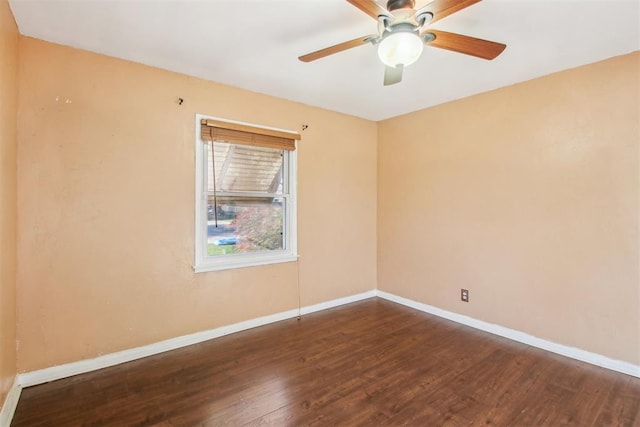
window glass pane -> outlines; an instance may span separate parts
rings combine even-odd
[[[216,220],[214,198],[210,195],[208,199],[207,244],[207,250],[208,256],[278,250],[283,250],[283,228],[284,200],[280,198],[242,197],[217,197],[217,222]]]
[[[208,191],[214,191],[214,172],[213,168],[215,164],[215,191],[221,192],[249,192],[282,193],[283,150],[232,144],[216,141],[214,145],[214,157],[215,161],[212,165],[212,156],[210,143],[206,144],[208,177]]]

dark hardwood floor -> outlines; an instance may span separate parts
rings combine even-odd
[[[640,426],[640,379],[606,370],[469,328],[377,298],[254,329],[129,363],[23,390],[12,426],[265,426],[384,426],[388,425],[441,426],[493,425],[500,426]]]

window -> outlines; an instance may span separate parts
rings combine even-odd
[[[295,141],[301,137],[296,133],[196,115],[196,249],[195,272],[201,272],[297,260],[296,235],[296,164]]]

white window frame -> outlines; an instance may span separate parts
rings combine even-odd
[[[214,117],[200,114],[196,114],[195,124],[195,256],[194,271],[197,273],[296,261],[298,257],[297,250],[297,157],[296,150],[289,151],[284,150],[283,176],[288,176],[288,195],[283,196],[284,204],[284,214],[283,243],[284,249],[241,254],[218,255],[214,257],[208,256],[207,251],[208,238],[207,233],[207,185],[206,180],[208,168],[205,146],[208,142],[201,139],[201,119],[209,119],[267,129],[287,132],[295,134],[297,132],[292,131]]]

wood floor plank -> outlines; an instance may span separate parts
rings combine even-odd
[[[330,426],[443,426],[491,425],[495,426],[564,425],[587,426],[640,426],[640,379],[613,372],[476,330],[377,298],[368,300],[253,329],[136,361],[23,390],[12,426]]]

